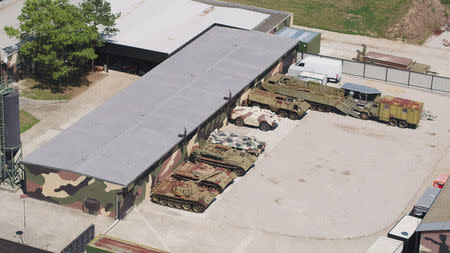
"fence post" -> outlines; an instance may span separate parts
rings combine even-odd
[[[362,78],[363,77],[365,77],[366,65],[366,63],[364,63],[363,74]]]
[[[430,89],[433,90],[434,76],[435,75],[432,75],[431,84],[431,85]]]
[[[387,82],[388,72],[389,68],[387,66],[386,68],[385,81],[386,82]]]
[[[409,73],[408,76],[408,84],[406,85],[410,86],[410,79],[411,71],[407,72]]]

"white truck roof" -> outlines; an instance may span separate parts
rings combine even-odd
[[[395,239],[390,238],[383,236],[379,236],[377,240],[364,252],[367,253],[401,253],[403,249],[403,242]]]

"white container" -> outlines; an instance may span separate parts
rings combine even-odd
[[[300,80],[317,82],[318,83],[323,85],[327,85],[327,75],[323,74],[306,71],[302,71],[297,75],[293,74],[292,76],[288,71],[288,74],[286,75],[294,77]]]
[[[326,75],[328,81],[339,82],[342,77],[342,66],[341,62],[336,60],[314,56],[309,56],[298,62],[290,66],[288,71],[288,75],[292,76],[299,75],[301,71],[305,71],[322,74]]]

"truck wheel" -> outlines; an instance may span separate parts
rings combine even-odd
[[[365,112],[361,112],[360,114],[360,118],[363,120],[368,120],[369,119],[369,115]]]
[[[392,117],[389,121],[389,125],[392,126],[396,126],[397,124],[397,120],[393,118]]]
[[[311,105],[310,109],[316,111],[317,110],[317,106],[312,104]]]
[[[402,120],[398,122],[398,127],[401,128],[405,128],[409,125],[403,120]]]
[[[238,126],[243,126],[244,124],[244,120],[241,118],[236,118],[235,120],[235,124]]]
[[[287,112],[283,110],[279,110],[278,113],[279,116],[283,118],[285,118],[289,115],[288,114]]]
[[[199,213],[203,212],[203,207],[199,205],[194,205],[192,208],[192,209],[194,212]]]
[[[259,126],[259,129],[263,131],[268,131],[270,128],[269,124],[266,122],[261,122]]]
[[[319,105],[318,107],[318,111],[323,112],[330,112],[331,111],[330,108],[326,107],[328,106]]]
[[[290,112],[288,118],[289,116],[289,119],[293,120],[297,120],[298,116],[296,113]]]

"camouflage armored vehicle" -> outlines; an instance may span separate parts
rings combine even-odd
[[[233,109],[230,117],[233,122],[238,126],[242,126],[247,125],[259,127],[259,129],[263,131],[267,131],[276,127],[279,121],[279,117],[274,113],[269,110],[263,109],[256,106],[251,107],[243,106],[238,106]]]
[[[201,162],[209,164],[215,166],[224,168],[229,170],[237,174],[237,176],[243,176],[247,172],[257,159],[255,156],[245,152],[246,151],[234,149],[226,146],[215,144],[207,144],[201,147],[199,146],[194,147],[191,156],[191,160],[195,163]]]
[[[266,146],[266,142],[257,140],[255,137],[251,136],[238,135],[233,133],[229,133],[215,129],[210,135],[207,141],[214,144],[218,144],[246,151],[248,153],[258,156],[263,152]]]
[[[304,100],[310,104],[312,110],[316,110],[324,112],[329,112],[335,109],[346,115],[350,115],[357,118],[368,119],[367,117],[361,117],[369,115],[366,109],[357,105],[356,101],[350,96],[345,96],[345,91],[334,87],[321,85],[313,82],[309,82],[300,80],[280,74],[276,74],[271,77],[261,85],[264,90],[275,93]]]
[[[200,213],[204,211],[212,202],[219,193],[217,190],[212,189],[200,186],[194,182],[190,181],[180,181],[171,178],[160,182],[156,185],[152,192],[151,201],[158,204],[174,208]]]
[[[210,165],[203,163],[198,163],[196,164],[188,162],[185,162],[174,170],[172,177],[178,180],[192,181],[196,183],[200,186],[211,188],[221,192],[236,178],[236,174],[234,172],[230,172],[229,170],[218,167],[214,167]]]
[[[254,89],[250,91],[248,98],[248,104],[253,106],[257,106],[262,108],[266,108],[277,113],[279,116],[284,118],[287,117],[292,120],[295,120],[302,116],[311,106],[306,102],[302,99],[298,99],[258,89]]]

